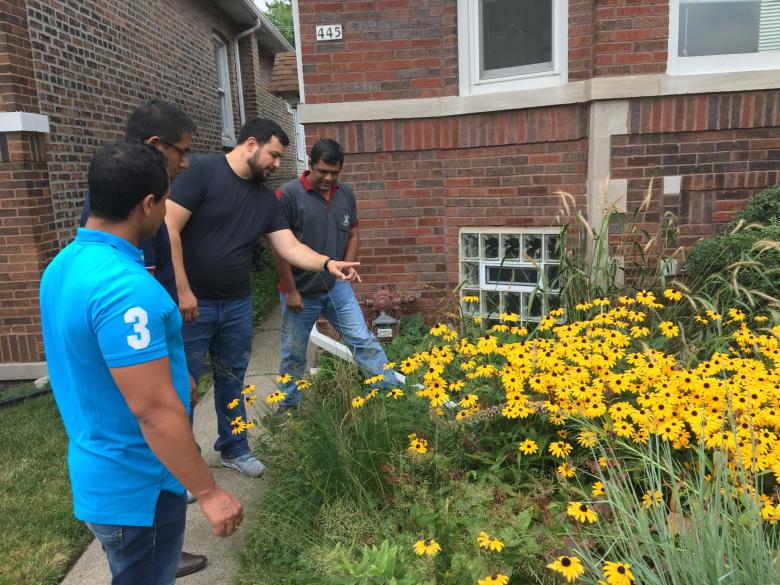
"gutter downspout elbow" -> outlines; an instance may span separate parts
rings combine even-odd
[[[257,18],[256,23],[250,28],[241,32],[233,37],[234,62],[237,86],[240,124],[243,125],[246,120],[243,91],[243,86],[241,76],[241,69],[239,53],[239,41],[243,38],[260,30],[263,24],[260,18]]]

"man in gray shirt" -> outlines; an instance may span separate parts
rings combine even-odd
[[[393,371],[384,369],[387,359],[380,344],[366,326],[365,319],[349,282],[361,280],[355,268],[348,269],[346,281],[339,281],[326,273],[315,273],[294,268],[273,251],[279,276],[282,308],[280,375],[289,374],[290,380],[280,386],[285,395],[283,406],[289,409],[298,406],[302,395],[294,383],[303,377],[306,361],[306,350],[311,329],[320,315],[325,316],[339,333],[352,353],[357,364],[366,376],[384,375],[383,380],[376,385],[387,389],[398,383]],[[334,140],[321,139],[312,147],[309,168],[300,178],[285,183],[276,193],[283,213],[297,240],[327,257],[350,262],[357,257],[359,243],[357,211],[354,193],[348,185],[337,182],[343,166],[344,154],[341,145]]]

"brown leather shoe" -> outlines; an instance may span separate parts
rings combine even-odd
[[[204,568],[207,564],[207,557],[204,555],[198,555],[189,553],[182,551],[180,557],[176,573],[177,578],[194,573]]]

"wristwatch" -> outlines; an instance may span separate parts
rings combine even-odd
[[[325,260],[325,261],[323,265],[323,271],[326,272],[328,271],[328,266],[329,262],[333,261],[333,259],[329,257]]]

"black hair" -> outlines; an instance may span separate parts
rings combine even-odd
[[[178,142],[185,133],[193,134],[196,129],[195,124],[188,114],[183,111],[178,105],[159,99],[153,99],[143,103],[131,114],[126,127],[125,138],[129,140],[145,141],[152,136],[157,136],[169,143]]]
[[[271,120],[263,118],[257,118],[248,121],[241,127],[238,138],[237,144],[243,144],[250,137],[254,138],[261,145],[265,144],[271,140],[271,138],[275,136],[283,146],[288,146],[289,142],[289,138],[282,128],[275,122]]]
[[[169,180],[163,155],[154,147],[141,142],[125,140],[113,142],[103,147],[94,154],[88,170],[89,198],[91,214],[102,219],[115,222],[126,220],[137,205],[149,194],[153,194],[156,200],[160,200],[168,190]]]
[[[344,158],[344,152],[342,146],[334,140],[330,139],[319,139],[311,149],[310,160],[311,165],[314,165],[321,160],[326,163],[331,164],[343,164]]]

